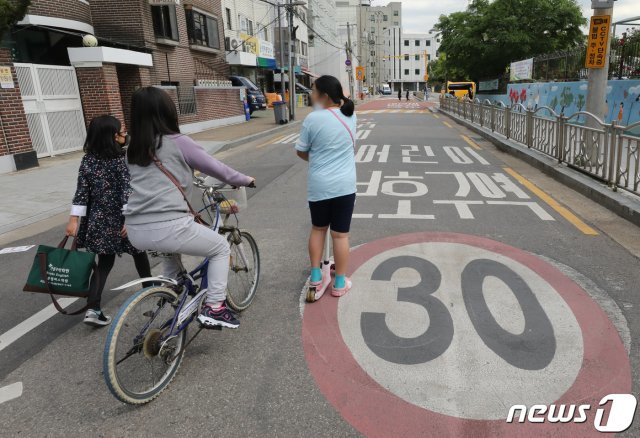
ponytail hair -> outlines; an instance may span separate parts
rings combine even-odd
[[[324,75],[316,79],[314,85],[317,91],[322,94],[326,94],[336,105],[342,103],[340,110],[345,116],[349,117],[353,116],[355,110],[355,106],[352,100],[346,97],[344,94],[342,86],[338,79],[329,75]]]

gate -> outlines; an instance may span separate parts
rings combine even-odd
[[[73,67],[36,64],[30,64],[14,63],[17,75],[31,138],[38,157],[54,156],[58,154],[80,150],[83,146],[86,133],[85,124],[75,70]]]

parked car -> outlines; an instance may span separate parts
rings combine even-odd
[[[232,83],[233,86],[242,86],[246,87],[247,91],[247,97],[250,109],[250,113],[256,110],[265,110],[267,107],[267,102],[266,98],[262,92],[252,81],[247,78],[243,76],[230,76],[229,79]]]
[[[382,89],[381,91],[383,95],[391,95],[392,93],[392,91],[389,85],[388,84],[384,84],[382,85]]]

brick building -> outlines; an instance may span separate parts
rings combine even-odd
[[[10,108],[0,110],[4,135],[0,135],[0,173],[37,165],[37,158],[81,149],[89,119],[101,114],[112,114],[127,123],[132,93],[139,87],[149,85],[161,86],[173,97],[179,110],[181,129],[188,133],[216,126],[244,121],[243,89],[228,86],[226,80],[230,70],[225,58],[224,30],[220,0],[33,0],[26,15],[5,37],[0,54],[0,67],[10,68],[14,88],[0,88],[1,101],[10,103]],[[87,35],[95,35],[99,44],[91,48],[91,38],[83,39]]]

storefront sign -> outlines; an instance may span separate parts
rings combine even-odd
[[[15,88],[15,86],[12,75],[11,68],[9,67],[0,67],[0,88],[5,89],[11,89]]]
[[[510,68],[510,80],[513,81],[532,79],[533,67],[533,58],[525,60],[511,63]]]
[[[607,15],[601,16],[592,16],[589,30],[585,68],[604,68],[606,61],[607,47],[609,43],[609,35],[611,19],[611,16]]]
[[[258,56],[262,58],[268,58],[275,59],[274,48],[273,44],[272,43],[268,41],[260,40],[260,52]]]

